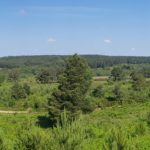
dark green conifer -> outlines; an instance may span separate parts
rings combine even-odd
[[[76,54],[67,59],[65,69],[58,81],[59,83],[59,85],[57,90],[53,92],[52,96],[49,100],[49,113],[51,121],[54,123],[59,119],[60,115],[65,108],[71,118],[77,115],[79,111],[80,112],[86,110],[85,105],[85,103],[87,107],[89,107],[86,100],[85,99],[87,92],[91,83],[91,76],[88,65],[85,60]]]

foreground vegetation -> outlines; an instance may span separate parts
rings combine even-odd
[[[62,126],[58,125],[53,128],[49,128],[47,120],[46,113],[18,114],[14,115],[0,114],[0,129],[1,135],[0,139],[1,143],[1,149],[21,149],[19,150],[25,149],[44,150],[50,149],[55,150],[64,149],[64,150],[77,149],[75,150],[81,149],[85,150],[110,149],[135,149],[140,150],[145,149],[149,150],[150,146],[149,142],[150,138],[149,136],[150,132],[150,114],[149,110],[150,104],[149,102],[142,104],[129,104],[122,106],[116,106],[102,110],[96,110],[92,113],[87,115],[81,115],[79,119],[71,123],[67,121],[66,114],[62,115]]]

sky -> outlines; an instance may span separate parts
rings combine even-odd
[[[68,55],[76,53],[81,54],[91,54],[132,56],[150,56],[150,0],[0,0],[0,56],[32,55]]]

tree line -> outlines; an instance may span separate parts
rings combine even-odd
[[[52,55],[48,56],[24,56],[8,57],[4,57],[0,58],[0,68],[19,68],[25,67],[32,68],[33,66],[36,67],[63,67],[65,64],[65,59],[70,56],[64,55],[65,56],[59,55]],[[112,56],[94,55],[82,55],[82,57],[86,59],[90,67],[94,68],[107,67],[119,64],[146,64],[150,63],[150,57],[143,57],[125,56]]]

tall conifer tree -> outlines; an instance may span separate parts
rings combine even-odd
[[[52,96],[49,100],[49,113],[51,121],[54,123],[59,119],[60,115],[64,109],[68,112],[70,117],[75,117],[78,113],[79,112],[83,111],[88,110],[89,106],[87,101],[85,99],[86,95],[91,83],[91,76],[89,68],[87,62],[82,58],[76,54],[72,56],[71,56],[67,59],[65,69],[63,73],[60,77],[59,80],[59,84],[58,89],[53,92]]]

